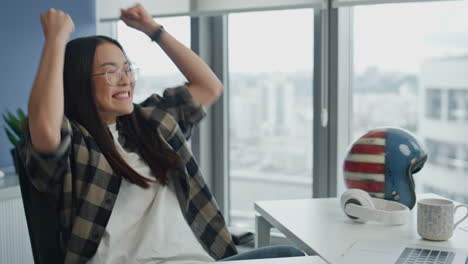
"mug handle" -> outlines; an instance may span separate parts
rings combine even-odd
[[[467,218],[468,218],[468,206],[461,204],[459,206],[458,204],[455,208],[454,213],[456,213],[457,209],[461,208],[462,207],[466,208],[467,210],[467,212],[463,218],[458,221],[454,224],[453,230],[455,230],[455,229],[461,222]]]

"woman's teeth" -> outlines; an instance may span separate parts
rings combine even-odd
[[[128,98],[130,96],[129,92],[125,92],[127,93],[120,93],[114,96],[116,98]]]

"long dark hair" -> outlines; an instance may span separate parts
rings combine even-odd
[[[64,66],[64,107],[65,114],[69,119],[77,122],[86,128],[93,138],[111,166],[115,171],[133,183],[145,188],[149,187],[151,181],[141,176],[127,164],[116,149],[112,135],[109,130],[106,123],[99,116],[94,95],[91,77],[96,47],[105,42],[111,43],[119,47],[125,55],[125,53],[121,45],[114,39],[104,36],[92,36],[88,37],[78,38],[68,42],[66,48]],[[142,114],[134,108],[134,111],[130,114],[117,117],[123,125],[118,129],[123,129],[123,133],[134,141],[140,155],[149,166],[153,174],[160,183],[165,185],[169,182],[166,173],[169,169],[179,168],[182,164],[182,159],[171,150],[166,148],[162,143],[158,136],[154,133],[144,120]]]

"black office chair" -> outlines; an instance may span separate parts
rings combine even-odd
[[[13,157],[14,163],[19,180],[22,197],[27,223],[34,260],[35,264],[52,263],[63,263],[64,258],[59,247],[57,234],[58,222],[57,212],[49,198],[45,194],[38,191],[32,184],[28,178],[23,162],[16,148],[11,151]]]

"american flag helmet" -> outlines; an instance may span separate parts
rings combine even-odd
[[[345,183],[348,188],[354,188],[361,189],[369,193],[372,197],[395,201],[405,205],[412,209],[416,202],[415,187],[413,174],[422,169],[427,158],[427,154],[424,150],[422,146],[410,132],[400,128],[378,128],[369,131],[354,142],[348,148],[343,168]]]

